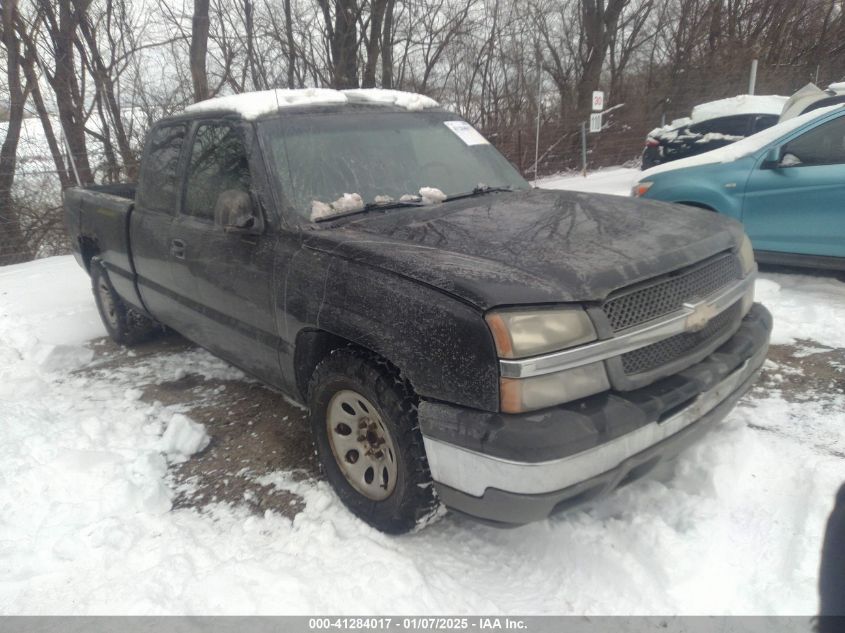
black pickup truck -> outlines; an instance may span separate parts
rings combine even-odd
[[[380,530],[405,532],[445,507],[500,526],[525,524],[612,490],[675,454],[727,414],[755,378],[767,352],[772,317],[752,299],[756,267],[749,242],[738,223],[707,211],[642,200],[531,188],[477,130],[425,97],[386,91],[281,90],[219,98],[191,106],[183,114],[157,122],[148,134],[138,185],[79,188],[65,192],[66,220],[79,262],[91,275],[95,298],[108,332],[119,343],[132,344],[161,323],[308,406],[314,438],[328,480],[351,511]]]

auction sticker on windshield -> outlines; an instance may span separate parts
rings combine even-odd
[[[467,122],[455,120],[456,121],[445,121],[444,124],[462,140],[468,146],[477,145],[489,144],[488,140]]]

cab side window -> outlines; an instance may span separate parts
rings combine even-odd
[[[221,194],[234,190],[249,192],[251,184],[246,148],[238,129],[228,124],[200,124],[195,134],[188,167],[184,214],[210,221],[215,221],[215,209]]]
[[[845,115],[816,127],[788,143],[784,149],[784,155],[791,154],[797,157],[804,166],[839,164],[845,163]]]
[[[138,203],[146,209],[175,214],[178,202],[178,165],[187,129],[187,124],[179,124],[158,126],[151,131],[139,179]]]

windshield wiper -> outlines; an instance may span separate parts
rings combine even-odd
[[[364,207],[334,214],[318,218],[312,221],[318,223],[325,222],[354,215],[365,213],[374,210],[388,209],[395,208],[413,206],[422,206],[421,200],[392,200],[388,202],[370,202],[364,205]]]
[[[514,187],[508,186],[491,186],[480,184],[468,192],[452,195],[447,198],[448,201],[464,198],[472,197],[491,193],[506,192],[512,192]]]

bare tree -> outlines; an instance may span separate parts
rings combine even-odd
[[[4,0],[2,7],[2,20],[0,20],[0,35],[6,55],[6,77],[9,95],[9,106],[6,136],[0,149],[0,266],[30,260],[32,255],[26,242],[18,215],[13,205],[12,188],[14,184],[17,158],[17,148],[22,125],[26,96],[21,80],[21,68],[19,44],[15,30],[17,10],[17,0]]]

